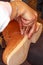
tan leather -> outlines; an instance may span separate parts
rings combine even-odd
[[[19,43],[23,38],[23,37],[20,33],[19,26],[17,22],[13,20],[14,21],[11,21],[7,27],[3,32],[3,35],[6,42],[7,46],[5,50],[3,55],[3,59],[4,63],[7,63],[7,59],[6,61],[8,55]]]
[[[19,48],[20,51],[17,51],[18,52],[18,54],[16,53],[18,55],[19,54],[20,55],[20,53],[19,53],[22,50],[23,55],[21,54],[22,57],[22,60],[19,59],[20,60],[20,64],[23,63],[23,61],[26,59],[25,57],[27,57],[27,55],[30,45],[32,41],[33,43],[36,43],[37,40],[37,41],[42,31],[42,24],[38,23],[39,26],[40,26],[40,28],[39,31],[38,31],[32,36],[32,38],[28,40],[27,37],[25,37],[20,34],[20,29],[19,29],[19,26],[17,22],[13,20],[13,21],[10,22],[9,25],[6,27],[6,29],[2,32],[5,40],[6,42],[7,47],[5,49],[2,58],[4,63],[7,64],[8,63],[8,65],[10,64],[7,62],[9,58],[10,55],[10,59],[12,56],[11,55],[11,52],[17,47],[17,50],[19,46],[17,45],[20,44],[21,41],[23,40],[23,38],[25,38],[24,41],[22,42],[23,46],[22,45],[20,45],[22,48]],[[25,51],[25,53],[23,53],[23,50]],[[15,60],[16,61],[17,57],[16,58]],[[19,58],[19,57],[21,58],[20,56],[18,57]],[[24,41],[26,41],[24,42]],[[14,54],[12,53],[12,54]],[[13,59],[14,59],[15,57]],[[9,60],[9,61],[11,61]],[[27,41],[26,40],[27,40]],[[23,44],[24,43],[24,44]],[[17,46],[18,46],[18,47]],[[15,50],[16,51],[16,50]],[[15,53],[15,52],[14,52]],[[12,64],[11,64],[12,65]],[[17,65],[18,65],[18,64]]]

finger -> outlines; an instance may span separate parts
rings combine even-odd
[[[36,33],[40,28],[40,24],[39,26],[37,22],[36,24]]]
[[[23,36],[23,26],[20,15],[17,19],[20,27],[20,31]]]
[[[27,25],[28,24],[30,23],[30,20],[27,20],[22,17],[21,19],[23,23]]]
[[[23,23],[23,26],[27,27],[27,26],[31,27],[33,25],[33,21],[32,23],[28,24],[27,25]]]
[[[28,27],[25,29],[25,34],[29,34],[28,33],[30,29],[30,26],[26,26]]]
[[[30,39],[36,30],[36,24],[34,23],[30,31],[29,30],[28,38]]]
[[[24,26],[31,26],[34,22],[36,20],[29,20],[31,21],[21,18],[23,25]]]
[[[23,31],[21,22],[19,23],[21,35],[23,35]]]
[[[23,26],[23,33],[25,36],[25,32],[26,28],[27,27]]]
[[[18,16],[16,20],[18,21],[20,29],[21,34],[23,35],[25,30],[25,26],[24,28],[23,23],[21,19],[21,16],[19,16],[19,18]]]
[[[19,21],[20,31],[23,36],[23,28],[22,23],[23,22]]]

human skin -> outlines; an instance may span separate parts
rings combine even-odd
[[[22,1],[14,1],[10,2],[12,9],[12,13],[10,18],[11,18],[12,21],[14,19],[20,22],[17,23],[19,23],[21,34],[25,34],[23,35],[27,34],[29,39],[30,37],[31,39],[31,37],[34,33],[34,31],[35,33],[37,29],[38,31],[37,26],[37,15],[36,11],[35,11]]]

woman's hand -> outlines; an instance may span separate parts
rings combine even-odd
[[[28,35],[28,38],[32,38],[31,37],[34,33],[35,31],[36,33],[37,25],[37,15],[36,11],[35,11],[26,4],[24,2],[20,1],[17,1],[15,2],[16,6],[16,11],[14,10],[16,13],[16,17],[14,18],[18,21],[20,28],[21,34],[26,35]],[[14,3],[14,2],[13,1],[13,3]],[[14,16],[13,15],[13,17],[14,17]]]
[[[20,28],[21,34],[23,35],[27,35],[29,39],[31,38],[34,33],[38,30],[37,27],[37,22],[31,21],[33,22],[29,21],[28,22],[31,22],[27,24],[28,23],[23,23],[26,22],[28,21],[27,20],[24,20],[21,16],[17,18],[16,20],[18,21]]]

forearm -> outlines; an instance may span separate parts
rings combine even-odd
[[[18,15],[22,14],[23,18],[27,19],[28,21],[30,17],[30,20],[35,19],[37,19],[37,12],[25,3],[22,1],[21,2],[17,2],[18,4]]]
[[[14,2],[10,2],[10,3],[12,7],[12,11],[11,20],[15,18],[16,16],[20,16],[22,13],[22,16],[28,20],[30,17],[30,20],[35,18],[36,19],[37,19],[37,15],[36,11],[35,11],[26,4],[25,3],[21,1],[16,1],[18,2],[12,1]],[[25,14],[24,15],[24,13],[25,13]]]
[[[16,17],[17,13],[16,7],[17,9],[16,4],[15,2],[10,2],[12,9],[12,11],[10,19],[12,20]]]

